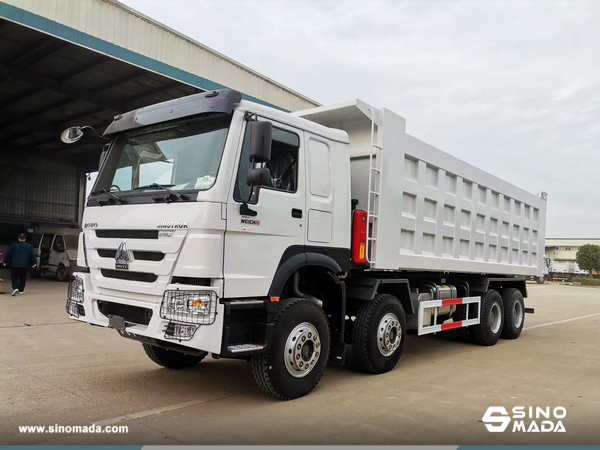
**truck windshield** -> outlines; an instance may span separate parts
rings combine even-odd
[[[157,191],[156,184],[166,187],[173,191],[194,192],[210,189],[215,182],[229,127],[231,115],[217,117],[197,118],[175,121],[147,128],[143,130],[118,136],[105,164],[99,175],[93,194],[102,194],[104,189],[117,194],[131,192],[140,193]]]

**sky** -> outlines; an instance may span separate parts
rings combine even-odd
[[[408,133],[531,192],[548,191],[547,237],[600,237],[600,1],[516,1],[415,1],[241,0],[121,0],[125,4],[227,56],[325,105],[358,98],[378,107],[386,107],[406,118]]]

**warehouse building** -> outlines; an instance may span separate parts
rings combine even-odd
[[[316,102],[197,42],[116,1],[110,0],[0,0],[0,246],[14,239],[18,232],[31,231],[42,224],[78,227],[85,198],[86,173],[96,171],[103,142],[92,136],[87,136],[75,145],[65,145],[58,139],[62,130],[73,125],[91,125],[101,133],[115,115],[151,104],[208,90],[231,88],[238,90],[248,99],[289,111],[320,106]]]
[[[577,252],[581,246],[588,244],[600,245],[600,239],[561,238],[547,238],[545,241],[545,253],[552,261],[561,262],[568,262],[575,261]]]

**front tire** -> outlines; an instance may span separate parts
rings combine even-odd
[[[543,276],[541,277],[536,278],[537,285],[538,284],[544,284],[545,282],[545,277]]]
[[[255,379],[262,391],[282,400],[289,400],[304,396],[311,392],[319,382],[323,374],[329,357],[330,341],[329,326],[325,315],[319,306],[313,301],[301,298],[290,298],[283,301],[273,319],[274,328],[270,349],[266,352],[253,355],[252,360],[252,368]]]
[[[482,300],[480,314],[480,324],[472,326],[476,343],[486,346],[491,346],[497,343],[502,333],[504,318],[502,297],[497,290],[488,290]]]
[[[507,339],[517,339],[521,334],[524,324],[524,299],[522,294],[517,288],[510,288],[503,291],[502,296],[504,307],[504,324],[501,337]]]
[[[182,353],[148,344],[143,344],[143,347],[147,355],[152,361],[161,366],[171,369],[181,369],[193,367],[202,361],[207,355],[206,351],[201,353],[203,354],[196,356]]]
[[[402,354],[406,333],[406,320],[403,308],[399,300],[390,294],[378,294],[372,301],[368,302],[358,311],[353,328],[353,351],[358,365],[368,373],[379,374],[392,370],[397,364]]]

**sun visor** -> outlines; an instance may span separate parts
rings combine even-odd
[[[114,118],[113,122],[109,125],[103,135],[110,138],[113,134],[154,124],[205,113],[222,113],[231,114],[234,108],[242,99],[242,94],[234,90],[226,89],[207,92],[184,97],[153,105],[119,115]]]

